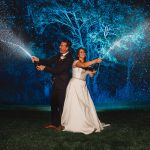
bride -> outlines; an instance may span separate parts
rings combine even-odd
[[[108,124],[101,123],[98,117],[92,100],[86,85],[86,76],[89,74],[92,78],[96,72],[97,71],[90,71],[86,69],[88,67],[96,63],[100,63],[102,60],[99,58],[91,61],[85,62],[86,56],[85,49],[83,48],[79,48],[77,52],[77,60],[73,62],[72,69],[72,78],[69,83],[67,87],[66,95],[64,105],[63,111],[61,119],[61,124],[64,128],[63,131],[67,131],[80,133],[89,134],[95,132],[100,132],[105,127],[110,125]]]

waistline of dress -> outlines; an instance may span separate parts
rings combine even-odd
[[[86,80],[79,78],[75,77],[72,77],[72,78],[84,81]]]

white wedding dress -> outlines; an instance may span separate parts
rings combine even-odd
[[[89,134],[95,132],[100,132],[105,126],[109,126],[109,124],[107,124],[101,123],[98,117],[92,100],[86,85],[86,77],[88,73],[89,72],[81,68],[75,67],[76,64],[78,60],[73,63],[72,72],[72,77],[67,87],[66,94],[63,111],[61,119],[61,123],[63,127],[64,125],[64,130],[62,131],[78,132],[86,134]]]

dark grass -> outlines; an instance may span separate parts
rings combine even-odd
[[[107,128],[101,132],[88,135],[77,133],[72,133],[59,131],[55,131],[51,129],[46,129],[42,127],[47,124],[50,119],[50,112],[31,111],[11,110],[0,110],[0,150],[60,150],[81,150],[79,149],[86,150],[150,150],[150,110],[129,110],[100,112],[98,113],[100,120],[107,123],[111,123],[111,126]]]

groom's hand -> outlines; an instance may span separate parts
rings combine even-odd
[[[46,66],[40,65],[35,68],[39,71],[43,71],[44,70]]]
[[[39,62],[39,58],[35,56],[32,56],[31,59],[33,63],[35,62]]]

